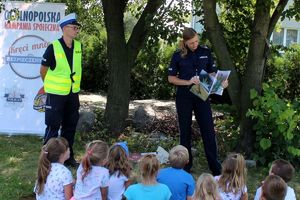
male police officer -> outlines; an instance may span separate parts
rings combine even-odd
[[[63,18],[58,22],[64,35],[59,39],[52,42],[47,48],[43,56],[40,71],[41,77],[44,82],[44,89],[47,94],[47,97],[45,113],[45,121],[46,127],[44,139],[45,144],[50,138],[59,136],[58,135],[59,128],[62,137],[66,138],[69,143],[70,151],[70,158],[65,163],[65,165],[76,167],[78,164],[74,158],[73,148],[74,138],[76,127],[79,117],[79,98],[78,93],[80,90],[81,75],[82,71],[81,62],[82,55],[81,50],[81,43],[74,39],[78,34],[81,25],[77,22],[75,13],[71,13]]]

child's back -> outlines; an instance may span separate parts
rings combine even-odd
[[[99,200],[106,199],[109,176],[109,173],[107,169],[103,167],[107,157],[108,151],[108,146],[104,141],[97,140],[88,144],[86,149],[86,153],[77,171],[77,177],[74,195],[75,200]]]
[[[185,147],[181,145],[178,145],[171,149],[169,156],[169,160],[172,167],[165,168],[160,170],[157,177],[157,181],[164,184],[168,186],[172,194],[171,198],[169,199],[174,200],[182,200],[191,199],[194,192],[195,186],[195,182],[191,174],[190,174],[183,170],[184,166],[188,163],[189,156],[188,151]]]
[[[171,193],[167,186],[163,184],[159,183],[151,185],[146,185],[141,183],[137,183],[139,184],[136,184],[129,186],[124,195],[126,196],[126,199],[131,200],[169,200],[171,195]]]
[[[119,174],[119,172],[115,172],[114,174],[110,175],[109,180],[108,186],[109,184],[108,193],[108,200],[121,200],[122,198],[123,193],[124,193],[126,188],[128,188],[124,185],[129,181],[128,177],[124,176],[123,174]]]
[[[58,199],[64,200],[65,199],[64,188],[65,185],[72,184],[73,180],[72,176],[71,171],[62,164],[58,163],[51,163],[51,170],[47,178],[46,182],[44,186],[44,192],[39,195],[35,196],[37,200]]]
[[[82,164],[81,163],[77,171],[77,179],[75,189],[74,196],[76,200],[80,200],[87,199],[85,200],[92,199],[101,199],[101,195],[100,188],[103,188],[108,187],[109,173],[107,169],[101,166],[92,166],[88,174],[82,180],[82,175],[84,172]]]
[[[246,183],[246,174],[245,161],[242,155],[240,154],[232,153],[231,155],[230,153],[222,164],[222,173],[220,176],[216,176],[215,178],[219,185],[219,189],[221,197],[224,200],[247,200],[248,198]]]

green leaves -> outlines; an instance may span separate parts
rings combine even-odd
[[[254,90],[250,90],[250,96],[253,102],[253,108],[247,112],[247,116],[251,118],[256,120],[256,124],[253,126],[256,131],[256,141],[259,145],[254,145],[255,147],[256,157],[264,157],[264,159],[259,159],[261,163],[270,162],[277,158],[284,158],[288,160],[293,160],[299,155],[300,151],[298,148],[299,146],[300,135],[299,125],[300,115],[299,113],[300,107],[293,104],[289,101],[278,97],[275,91],[276,89],[275,87],[265,83],[263,85],[263,95],[261,96]]]
[[[271,141],[269,139],[263,138],[260,140],[260,147],[264,150],[269,149],[267,148],[271,147]]]

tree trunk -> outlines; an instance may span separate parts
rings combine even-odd
[[[250,42],[248,56],[246,66],[246,71],[245,76],[243,82],[241,94],[241,119],[240,126],[241,136],[241,140],[239,144],[239,148],[245,152],[247,157],[249,157],[253,151],[255,139],[255,133],[253,127],[254,121],[246,116],[247,110],[252,106],[252,102],[250,99],[250,90],[255,89],[259,93],[261,93],[262,87],[262,83],[264,72],[266,57],[265,53],[267,45],[266,44],[268,41],[268,35],[270,20],[270,16],[271,0],[257,0],[256,5],[251,41]]]
[[[232,60],[224,38],[220,23],[219,23],[216,11],[216,0],[204,0],[203,3],[204,17],[204,21],[205,29],[207,30],[209,39],[212,44],[215,53],[219,64],[221,69],[231,70],[231,74],[229,78],[229,84],[228,91],[232,102],[234,106],[236,106],[238,112],[240,113],[240,94],[241,86],[240,79],[234,65]]]
[[[105,112],[105,118],[108,124],[109,128],[112,133],[116,134],[120,131],[123,126],[124,120],[128,115],[129,94],[130,82],[130,67],[127,61],[126,42],[124,32],[123,15],[126,4],[124,1],[117,1],[103,0],[104,18],[107,31],[107,41],[108,49],[107,47],[108,60],[110,68],[109,82],[106,107]]]
[[[128,117],[130,94],[130,75],[131,67],[133,66],[137,56],[146,38],[147,27],[146,20],[152,21],[151,20],[158,9],[166,0],[149,0],[132,32],[127,44],[125,37],[123,17],[124,17],[124,13],[128,0],[102,0],[105,24],[107,33],[107,39],[108,59],[110,67],[110,79],[108,88],[107,103],[106,102],[105,117],[106,121],[109,127],[109,131],[115,136],[118,136],[124,128],[126,118]]]

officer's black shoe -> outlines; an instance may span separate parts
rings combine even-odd
[[[74,158],[70,158],[64,162],[64,165],[67,166],[76,168],[80,165],[79,164]]]

